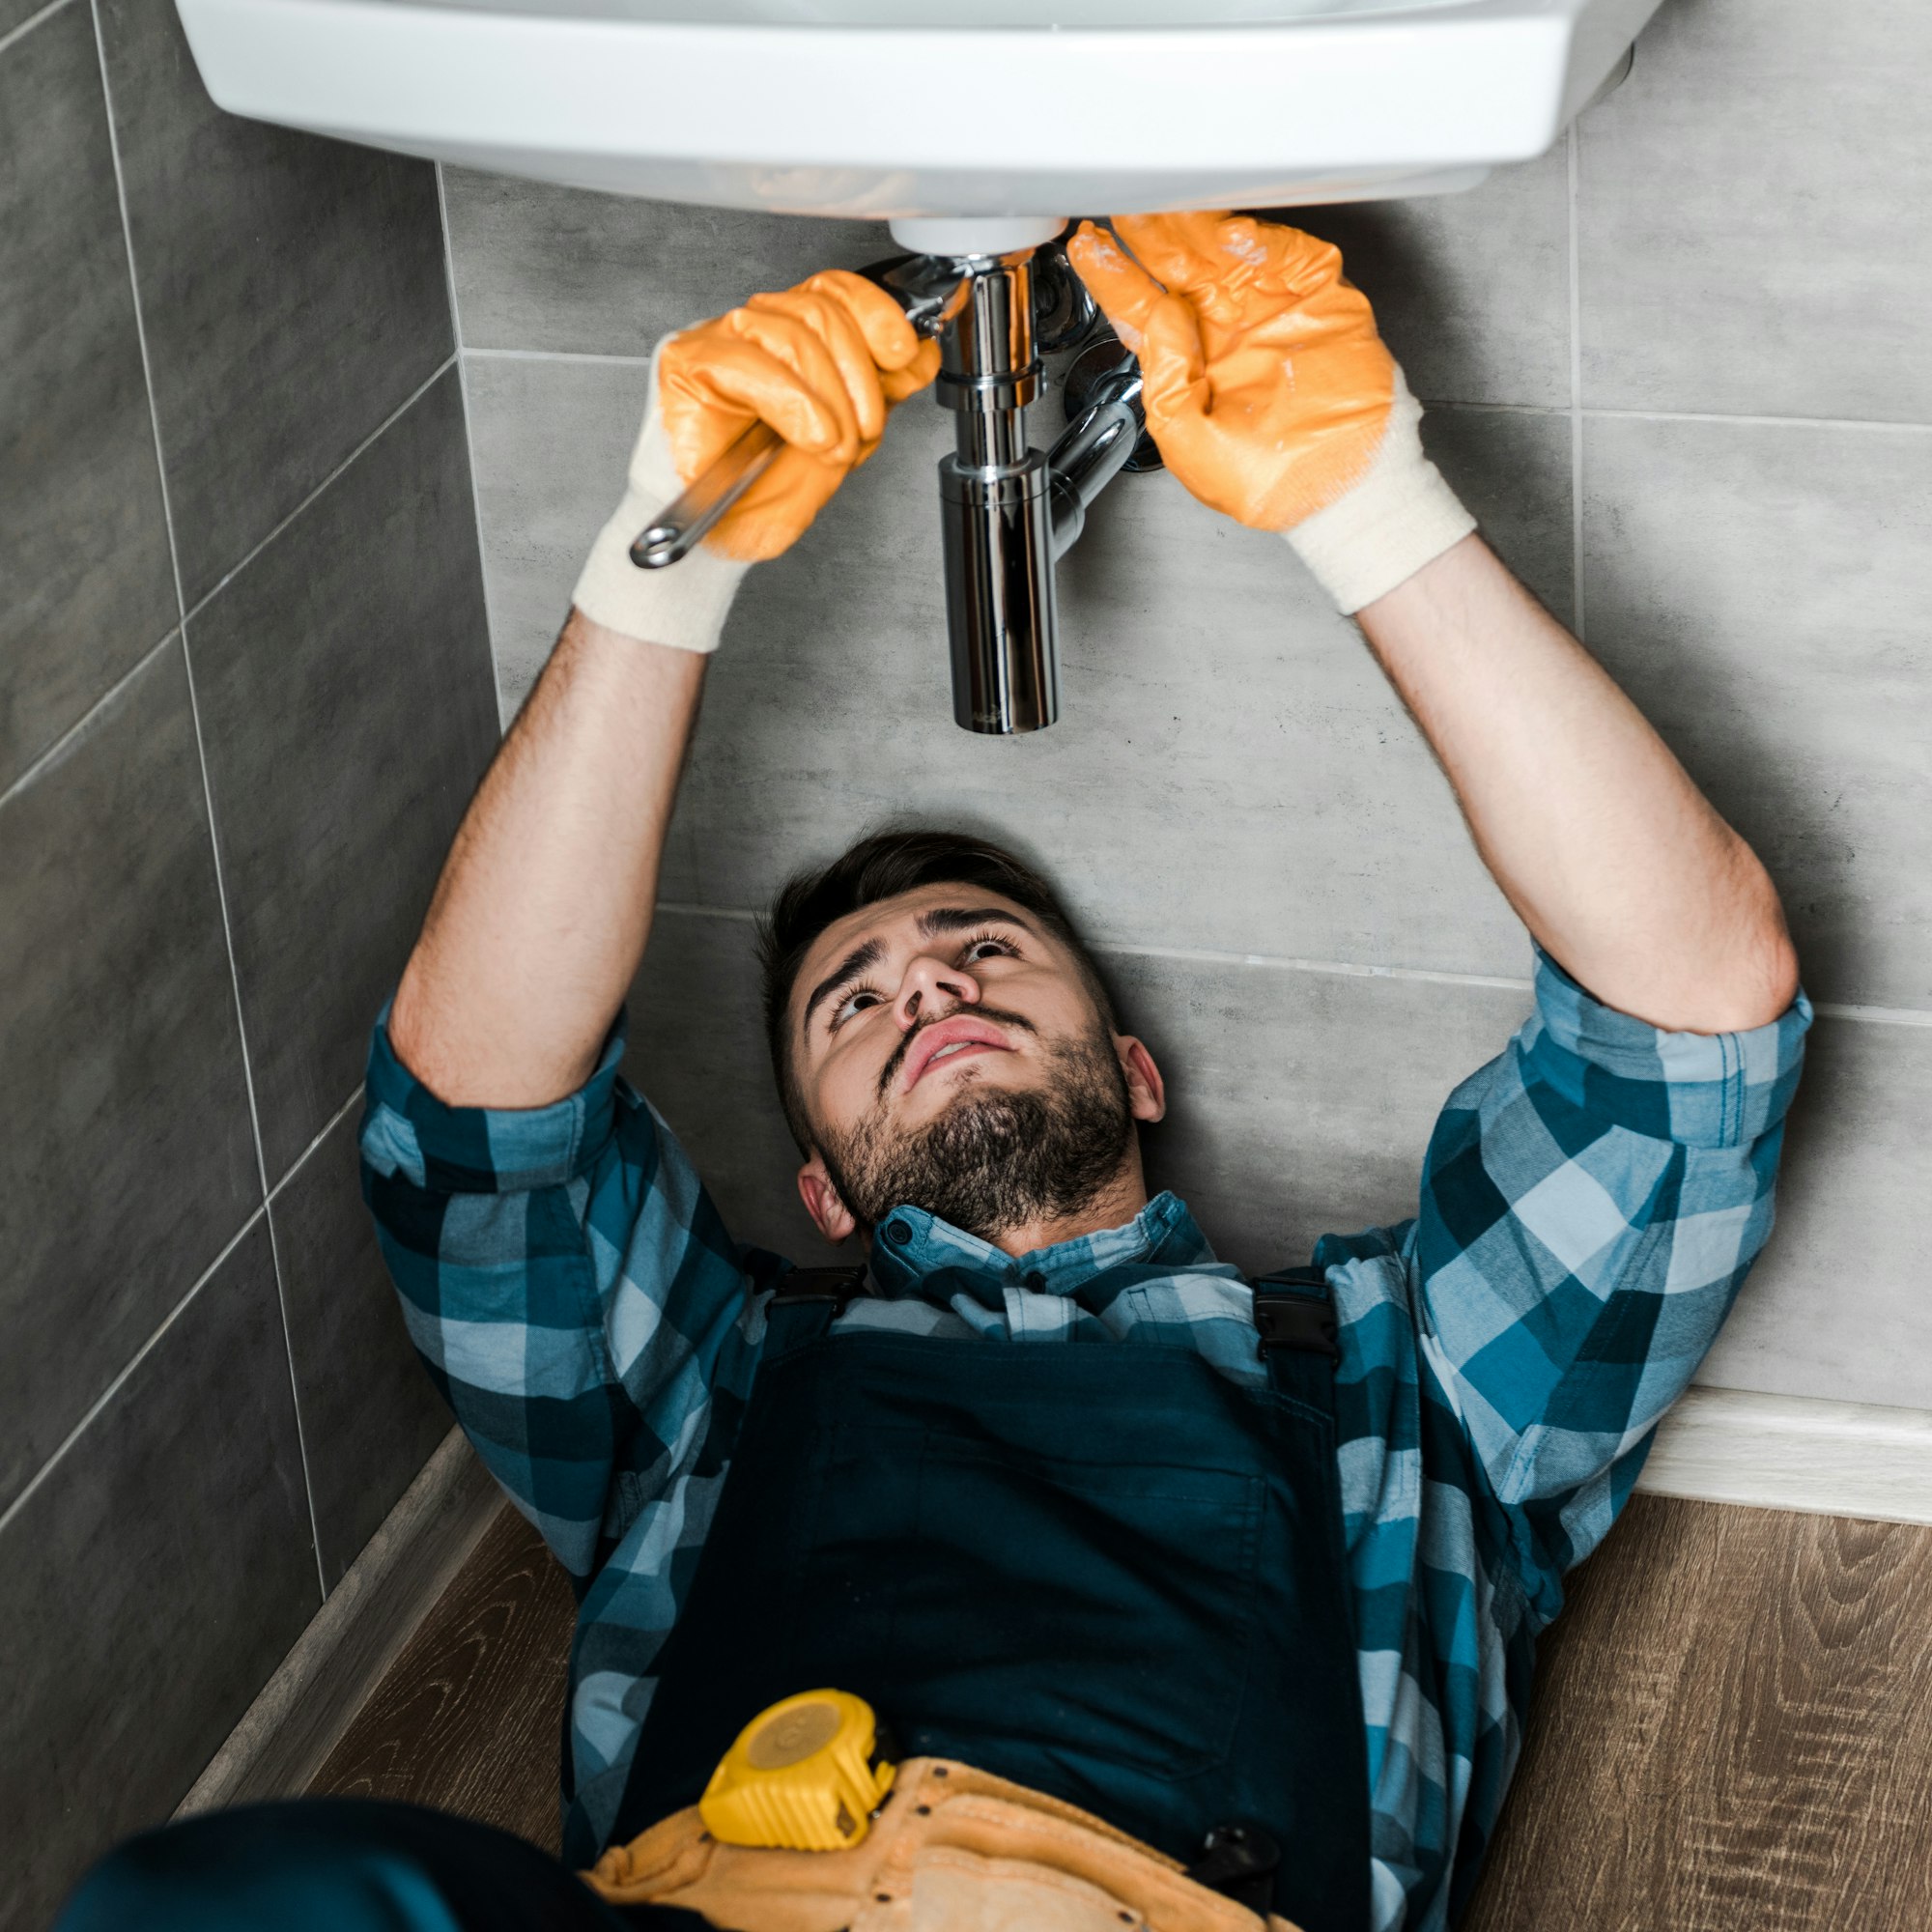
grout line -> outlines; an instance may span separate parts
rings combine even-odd
[[[1719,410],[1619,410],[1582,407],[1582,331],[1580,327],[1580,261],[1574,221],[1571,233],[1571,402],[1455,402],[1446,396],[1420,399],[1425,410],[1454,410],[1492,415],[1568,415],[1581,421],[1624,421],[1628,423],[1742,423],[1755,429],[1867,429],[1878,435],[1932,438],[1932,423],[1891,423],[1864,415],[1739,415]],[[582,350],[487,350],[465,344],[465,361],[554,361],[557,363],[595,363],[647,370],[650,355],[598,355]]]
[[[1585,519],[1584,510],[1584,455],[1580,298],[1579,192],[1580,159],[1577,127],[1573,120],[1567,135],[1568,267],[1568,295],[1570,327],[1572,535],[1573,539],[1573,631],[1580,642],[1586,636],[1584,593]]]
[[[1813,1003],[1813,1010],[1820,1017],[1874,1024],[1918,1027],[1932,1027],[1932,1010],[1914,1009],[1901,1009],[1819,1001]]]
[[[1591,419],[1704,423],[1776,428],[1828,429],[1913,436],[1932,434],[1932,422],[1726,412],[1654,410],[1599,407],[1582,410],[1580,414]]]
[[[444,258],[446,290],[456,352],[466,451],[472,495],[472,512],[476,534],[478,570],[483,582],[488,644],[499,720],[499,737],[502,733],[501,713],[504,669],[497,652],[497,624],[492,596],[474,445],[473,418],[455,274],[453,244],[447,211],[443,162],[438,161],[435,168]]]
[[[648,367],[650,356],[648,352],[639,355],[470,347],[464,351],[468,355],[482,359],[586,364]]]
[[[71,0],[50,0],[50,4],[44,6],[0,37],[0,53],[4,53],[15,43],[69,4]]]
[[[184,611],[184,622],[190,621],[205,611],[215,598],[300,517],[395,423],[460,359],[454,352],[434,372],[299,502],[213,584],[195,605]]]
[[[1528,977],[1488,975],[1229,951],[1139,945],[1102,940],[1092,942],[1096,952],[1222,966],[1240,966],[1274,971],[1526,991],[1531,991],[1534,982]]]
[[[750,910],[737,908],[717,907],[692,902],[671,901],[660,899],[655,905],[658,912],[692,917],[710,918],[748,923],[754,923],[759,915]]]
[[[327,1122],[290,1165],[282,1177],[269,1192],[266,1200],[271,1205],[300,1169],[363,1095],[363,1085],[359,1080],[349,1097],[330,1117]]]
[[[61,761],[101,715],[158,657],[181,634],[178,621],[123,674],[71,725],[0,793],[0,809],[36,782],[49,768]]]
[[[1419,399],[1428,412],[1509,413],[1567,418],[1574,412],[1569,405],[1536,405],[1485,401],[1461,401],[1446,399]]]
[[[262,1213],[266,1214],[270,1188],[256,1089],[203,726],[192,667],[192,656],[175,525],[138,279],[125,177],[113,106],[99,0],[90,0],[109,140],[156,463],[164,522],[181,627],[182,661],[186,681],[218,906],[230,973],[231,990],[256,1156]],[[294,1358],[285,1288],[271,1227],[270,1232],[273,1271],[319,1587],[324,1602],[327,1594],[310,1461],[296,1390]]]
[[[15,1498],[0,1514],[0,1532],[2,1534],[54,1469],[114,1398],[243,1239],[267,1214],[266,1201],[256,1207],[208,1267],[86,1410]]]
[[[1090,942],[1094,952],[1221,966],[1243,966],[1266,970],[1521,991],[1532,990],[1534,981],[1528,977],[1492,975],[1240,952],[1096,940]],[[1871,1024],[1932,1027],[1932,1010],[1817,1001],[1812,1006],[1818,1016]],[[753,924],[760,915],[751,910],[659,899],[654,910],[664,914]]]

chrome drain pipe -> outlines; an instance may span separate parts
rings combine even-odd
[[[1086,406],[1048,454],[1029,446],[1025,412],[1040,393],[1041,371],[1035,330],[1034,248],[994,256],[900,258],[865,271],[898,300],[920,334],[939,340],[942,359],[934,395],[953,417],[954,448],[938,466],[954,722],[975,732],[1005,735],[1040,730],[1060,715],[1055,562],[1080,536],[1093,499],[1134,456],[1144,426],[1138,368],[1125,351],[1090,384]],[[639,568],[661,568],[688,553],[767,463],[776,440],[756,428],[734,444],[639,536],[631,553]],[[1091,333],[1093,310],[1080,305],[1053,347]],[[1059,264],[1062,302],[1070,270]]]

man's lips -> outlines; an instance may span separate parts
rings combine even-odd
[[[901,1092],[910,1091],[947,1047],[962,1048],[938,1063],[942,1065],[967,1055],[965,1049],[986,1047],[1006,1051],[1014,1050],[1000,1029],[987,1020],[969,1016],[957,1016],[928,1027],[917,1034],[907,1051],[900,1081]]]

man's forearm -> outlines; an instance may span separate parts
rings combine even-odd
[[[389,1026],[391,1045],[412,1072],[445,1102],[513,1108],[549,1104],[582,1084],[641,958],[655,902],[662,850],[707,660],[701,654],[642,643],[604,629],[574,610],[555,650],[479,789],[459,832],[395,1000]]]
[[[1470,536],[1357,615],[1366,637],[1442,762],[1490,870],[1539,943],[1600,1000],[1662,1028],[1711,1033],[1749,1028],[1778,1016],[1797,989],[1796,964],[1775,890],[1756,856],[1716,812],[1653,728],[1597,662],[1516,581],[1478,538]]]

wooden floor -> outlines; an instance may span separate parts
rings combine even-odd
[[[1932,1530],[1636,1496],[1605,1549],[1572,1578],[1571,1607],[1543,1644],[1539,1697],[1520,1769],[1464,1932],[1925,1932],[1932,1924]],[[561,1576],[524,1522],[506,1508],[460,1577],[355,1721],[311,1788],[413,1800],[477,1816],[555,1848],[558,1739],[573,1601]]]

